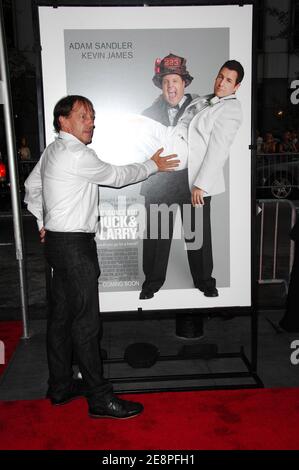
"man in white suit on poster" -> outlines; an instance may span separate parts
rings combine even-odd
[[[188,126],[188,173],[192,205],[204,204],[204,197],[215,195],[225,191],[225,184],[223,171],[224,165],[229,155],[229,150],[242,121],[242,114],[241,105],[235,94],[239,87],[244,75],[243,66],[235,60],[229,60],[222,66],[215,80],[214,89],[214,94],[203,97],[196,98],[185,111],[185,115],[181,119],[183,124],[189,113],[194,115]]]

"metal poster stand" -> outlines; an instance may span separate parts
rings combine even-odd
[[[239,358],[246,370],[236,370],[228,372],[181,374],[133,376],[108,377],[110,381],[120,386],[117,392],[149,392],[166,390],[159,387],[151,388],[146,385],[151,382],[166,382],[195,381],[211,379],[224,379],[226,383],[217,385],[190,385],[181,387],[169,385],[167,390],[238,389],[263,387],[263,383],[257,374],[258,319],[258,314],[256,306],[257,293],[256,272],[255,220],[256,216],[255,189],[255,145],[250,145],[252,157],[252,173],[251,228],[251,248],[252,252],[251,277],[251,307],[236,307],[224,308],[237,316],[245,315],[250,317],[250,334],[251,356],[249,360],[242,345],[238,351],[226,353],[215,352],[212,359],[226,359]],[[256,0],[242,1],[205,1],[201,0],[189,2],[185,1],[149,1],[145,3],[141,1],[128,1],[120,3],[116,1],[90,1],[83,4],[79,1],[50,1],[35,0],[33,10],[35,30],[36,50],[41,51],[39,32],[38,6],[52,6],[56,8],[60,6],[121,6],[125,7],[130,6],[170,6],[203,5],[237,5],[241,7],[247,4],[253,5],[253,16],[252,89],[252,113],[251,142],[255,142],[254,128],[256,130],[256,49],[257,27],[257,15]],[[121,321],[157,319],[157,312],[140,309],[138,311],[122,313],[116,312],[102,313],[103,320],[108,322],[117,320]],[[205,309],[167,310],[159,311],[159,319],[173,318],[176,313],[197,313],[203,315],[212,314],[224,309],[209,308]],[[203,359],[203,355],[188,355],[177,354],[173,355],[166,355],[157,357],[157,362],[167,362]],[[42,116],[43,104],[41,57],[39,53],[39,63],[37,90],[40,117]],[[42,152],[45,146],[45,136],[44,121],[42,117],[39,121],[40,148]],[[104,364],[110,365],[117,364],[127,364],[126,360],[122,357],[104,359]],[[241,379],[241,384],[227,383],[228,379]],[[49,268],[48,275],[48,288],[51,283],[51,273]],[[144,384],[142,389],[135,386],[136,383]],[[244,379],[248,379],[248,383],[244,383]]]
[[[109,380],[117,385],[117,392],[147,392],[162,391],[166,389],[155,386],[149,386],[150,383],[165,382],[177,382],[177,385],[171,385],[167,387],[167,391],[222,389],[261,388],[263,384],[257,373],[257,330],[258,322],[257,311],[251,307],[246,314],[243,309],[242,315],[250,316],[250,328],[251,356],[249,360],[242,345],[238,351],[218,353],[216,349],[213,353],[212,343],[207,353],[202,347],[204,343],[190,346],[190,353],[187,345],[186,350],[186,354],[182,354],[179,350],[177,354],[159,355],[156,359],[155,363],[169,363],[169,365],[175,361],[182,361],[182,368],[184,365],[184,361],[196,361],[224,359],[230,360],[235,359],[239,359],[242,365],[242,370],[231,370],[227,372],[190,373],[186,372],[173,374],[160,375],[154,375],[150,373],[150,367],[143,369],[148,373],[143,376],[133,374],[134,370],[139,370],[132,368],[132,375],[126,376],[109,376]],[[134,320],[141,321],[158,318],[154,312],[147,312],[141,311],[137,314],[134,312],[128,312],[126,318],[116,313],[102,314],[104,321],[127,321]],[[116,357],[104,359],[104,364],[110,365],[129,364],[125,357]],[[164,315],[159,312],[159,319],[172,318],[175,311],[164,311]],[[216,385],[207,385],[203,382],[216,379],[222,380],[226,383],[220,383]],[[193,385],[180,386],[178,382],[184,381],[193,382]],[[241,383],[227,383],[227,379],[241,379]],[[240,310],[237,308],[228,310],[237,317]],[[207,315],[208,312],[201,309],[199,315]],[[142,389],[134,386],[139,383],[145,384]],[[203,381],[202,386],[194,383],[199,381]],[[213,309],[214,314],[218,310],[220,311],[224,309]],[[191,313],[187,309],[184,313]]]

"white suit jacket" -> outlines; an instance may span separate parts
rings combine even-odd
[[[208,104],[213,95],[195,98],[187,107],[184,114],[178,122],[184,123],[184,116],[188,118],[190,112],[193,116],[188,127],[187,140],[188,138],[188,175],[190,188],[195,186],[204,190],[206,196],[218,194],[225,191],[225,185],[223,169],[229,154],[230,147],[241,124],[242,120],[242,114],[241,105],[234,94],[217,100],[215,96],[211,102],[218,101],[214,104]]]

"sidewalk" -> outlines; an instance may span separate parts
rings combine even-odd
[[[136,339],[154,343],[163,330],[163,339],[159,349],[168,348],[176,350],[183,345],[210,343],[216,343],[218,348],[226,351],[233,346],[244,345],[246,353],[250,357],[250,318],[243,316],[232,316],[229,311],[225,314],[205,319],[204,327],[204,337],[193,339],[178,338],[175,334],[175,320],[147,320],[146,329],[143,322],[105,321],[103,345],[112,357],[121,357],[129,341],[134,342]],[[299,334],[288,334],[276,327],[283,314],[285,299],[285,288],[283,284],[259,286],[258,293],[259,326],[258,347],[258,373],[266,387],[277,386],[299,386],[299,375],[296,367],[290,363],[291,343]],[[25,247],[27,258],[27,268],[29,315],[29,329],[31,336],[28,345],[33,348],[33,356],[29,354],[26,387],[26,392],[30,396],[36,392],[39,397],[44,393],[47,371],[45,355],[45,333],[47,306],[46,295],[45,268],[43,254],[43,247],[40,243],[34,219],[24,212],[23,222],[24,226]],[[21,311],[19,305],[19,289],[18,268],[13,245],[1,245],[0,250],[1,260],[0,283],[0,320],[21,320]],[[1,243],[11,243],[12,223],[12,217],[0,217],[1,229]],[[20,343],[21,353],[16,357],[21,358],[18,371],[23,369],[25,357],[21,351],[29,350],[24,341]],[[39,387],[34,390],[34,377],[43,377],[44,381]],[[32,359],[39,371],[34,368],[31,381]],[[36,343],[39,349],[38,360],[35,351]],[[21,389],[26,376],[21,378]],[[20,374],[16,374],[16,380],[20,380]],[[11,390],[9,382],[6,390]],[[2,387],[2,393],[6,392]]]
[[[19,281],[18,266],[13,241],[13,223],[11,213],[0,212],[0,319],[5,320],[16,320],[21,318],[20,305]],[[24,235],[28,291],[28,299],[29,315],[31,320],[46,318],[46,290],[45,263],[43,253],[43,246],[40,242],[37,228],[34,217],[25,209],[22,210],[23,218]],[[280,309],[284,308],[286,292],[283,284],[276,284],[272,285],[262,285],[258,287],[258,296],[257,301],[258,309],[262,310],[267,308]]]

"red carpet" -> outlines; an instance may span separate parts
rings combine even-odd
[[[110,450],[141,449],[145,450],[160,449],[204,449],[208,450],[223,449],[250,449],[299,449],[298,421],[299,413],[299,390],[294,389],[280,389],[189,392],[169,392],[138,395],[138,399],[145,405],[145,412],[137,418],[123,421],[105,419],[95,420],[88,418],[86,401],[80,399],[62,407],[53,407],[45,400],[9,402],[0,402],[0,449],[101,449]]]
[[[61,407],[53,407],[47,400],[0,402],[0,449],[35,449],[48,450],[61,449],[128,450],[132,449],[153,450],[197,449],[214,450],[218,449],[261,450],[299,450],[298,420],[299,416],[299,390],[295,388],[267,389],[191,392],[170,392],[136,395],[131,395],[130,398],[137,399],[145,405],[145,411],[140,417],[123,421],[107,419],[94,420],[87,417],[87,404],[83,398]],[[1,322],[1,341],[7,341],[7,356],[11,352],[21,332],[20,325],[13,321],[4,329],[5,323]],[[9,328],[14,331],[9,340]]]
[[[4,343],[5,347],[5,364],[0,364],[0,375],[2,374],[8,363],[15,349],[22,334],[22,321],[0,321],[0,340]]]

